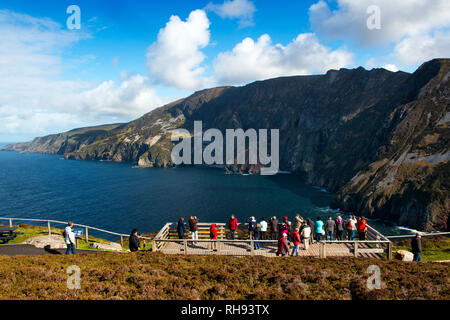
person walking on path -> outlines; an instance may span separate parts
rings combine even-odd
[[[210,248],[212,251],[217,250],[217,242],[216,242],[218,234],[219,228],[216,224],[212,223],[210,229],[210,240],[211,240],[210,244]]]
[[[344,228],[344,223],[342,218],[340,217],[342,216],[338,216],[338,218],[336,220],[336,239],[341,241],[343,240]]]
[[[294,255],[295,252],[297,257],[299,253],[299,249],[301,241],[299,233],[299,229],[298,228],[294,230],[292,234],[292,241],[294,246],[292,251],[291,256],[295,256]]]
[[[311,237],[311,228],[307,223],[303,228],[301,232],[301,238],[304,244],[304,250],[308,250],[309,248],[310,241]]]
[[[66,246],[67,244],[66,255],[72,253],[72,254],[76,254],[75,245],[75,235],[72,229],[73,225],[73,221],[69,221],[67,226],[64,231]]]
[[[186,228],[184,220],[184,217],[180,217],[180,218],[177,225],[177,230],[179,238],[179,239],[183,239],[184,237],[185,232]]]
[[[422,251],[421,235],[420,233],[416,233],[416,237],[411,240],[412,254],[413,252],[414,256],[413,261],[421,262],[421,256],[420,254]]]
[[[346,227],[348,235],[348,239],[349,241],[353,241],[355,238],[355,233],[357,229],[357,225],[356,227],[357,222],[355,216],[352,216],[347,220]]]
[[[140,250],[140,243],[137,231],[137,229],[133,229],[129,238],[129,248],[131,252],[135,252]]]
[[[359,240],[365,241],[366,239],[367,241],[367,222],[364,216],[363,216],[358,220],[357,225],[357,227],[359,235]]]
[[[322,237],[324,230],[323,231],[324,224],[320,216],[317,219],[316,223],[315,221],[315,227],[316,241],[319,242],[322,240]]]
[[[267,231],[268,223],[266,221],[265,217],[262,217],[262,219],[260,223],[261,235],[261,240],[266,240],[267,238]]]
[[[277,216],[273,216],[270,220],[271,236],[271,240],[278,240],[278,236],[279,230],[278,221],[276,217]]]
[[[246,222],[248,223],[249,238],[250,240],[254,239],[254,232],[256,228],[256,221],[255,217],[251,216]]]
[[[308,224],[311,230],[310,240],[310,244],[313,244],[314,242],[314,235],[315,227],[315,223],[312,219],[308,218],[307,221],[307,226]]]
[[[236,232],[238,229],[238,222],[237,218],[233,215],[232,215],[229,221],[228,226],[230,230],[230,238],[233,240],[235,240]]]
[[[333,241],[334,238],[333,237],[336,225],[336,223],[332,218],[330,215],[329,217],[325,224],[326,234],[326,240],[329,241],[327,240]]]
[[[282,255],[284,258],[288,252],[287,235],[286,233],[283,233],[278,241],[278,249],[276,254],[277,256]]]
[[[190,216],[189,223],[190,233],[191,231],[192,236],[192,240],[198,240],[198,221],[197,217],[193,216]],[[193,244],[197,244],[197,242],[193,242]]]

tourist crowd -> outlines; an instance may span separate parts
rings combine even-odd
[[[296,214],[293,222],[289,221],[287,216],[284,216],[280,222],[275,215],[268,220],[263,216],[259,222],[253,216],[244,222],[248,225],[248,235],[249,239],[254,240],[254,249],[258,251],[261,247],[261,243],[257,240],[278,240],[278,250],[277,254],[284,256],[288,254],[289,247],[289,243],[293,243],[293,249],[291,255],[298,255],[299,250],[302,243],[304,250],[308,249],[310,244],[324,240],[344,240],[344,235],[349,240],[354,240],[358,232],[358,240],[367,240],[367,220],[363,217],[357,220],[354,215],[345,221],[339,215],[335,220],[331,216],[324,222],[320,216],[315,220],[309,218],[305,220],[300,214]],[[192,215],[189,219],[187,227],[183,217],[180,218],[177,225],[178,238],[183,239],[188,227],[191,234],[192,240],[198,240],[198,218]],[[232,215],[227,226],[229,230],[229,237],[232,241],[236,239],[239,223],[235,215]],[[211,224],[210,229],[210,240],[216,240],[219,232],[219,227],[215,224]],[[211,249],[215,249],[215,243],[211,243]]]

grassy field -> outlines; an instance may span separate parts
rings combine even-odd
[[[144,252],[131,254],[110,253],[34,256],[12,257],[0,256],[0,299],[182,299],[295,299],[450,299],[448,264],[427,262],[419,263],[365,259],[342,258],[336,259],[297,258],[291,257],[280,258],[246,257],[165,255],[160,253]],[[67,268],[73,264],[81,268],[81,290],[67,290]],[[381,271],[381,289],[371,290],[367,289],[368,265],[378,265]]]
[[[423,251],[421,254],[422,261],[433,261],[450,260],[450,237],[436,236],[434,237],[430,237],[428,238],[422,237],[422,246]],[[394,251],[400,250],[404,250],[411,251],[411,240],[404,240],[406,241],[395,242],[393,247]]]

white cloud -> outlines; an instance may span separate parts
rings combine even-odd
[[[206,10],[211,10],[222,18],[235,19],[239,19],[239,26],[241,27],[254,26],[253,17],[256,9],[252,1],[246,0],[228,0],[220,4],[209,3],[206,7]]]
[[[397,60],[406,65],[411,65],[421,63],[436,58],[448,58],[450,53],[450,33],[437,32],[432,35],[423,35],[408,37],[403,40],[396,45],[394,51],[394,55]]]
[[[390,71],[395,72],[399,71],[399,69],[393,64],[387,64],[382,67],[383,68]]]
[[[415,36],[425,34],[434,29],[450,27],[450,2],[447,0],[415,0],[403,1],[381,0],[337,0],[338,9],[332,11],[325,0],[321,0],[311,6],[309,12],[310,16],[310,20],[313,30],[317,32],[328,39],[356,40],[359,44],[370,45],[383,44],[396,42],[405,37]],[[367,28],[367,20],[370,15],[366,12],[367,8],[372,5],[376,5],[380,8],[381,20],[381,29],[375,29],[371,30]]]
[[[0,136],[23,136],[40,135],[62,131],[76,127],[107,122],[130,120],[159,105],[163,102],[150,87],[147,78],[139,75],[125,77],[118,83],[109,80],[99,84],[63,79],[64,71],[96,58],[92,55],[76,59],[64,60],[61,56],[80,40],[90,37],[89,34],[67,31],[58,24],[47,18],[37,18],[0,9]]]
[[[156,81],[168,85],[183,89],[201,89],[213,85],[213,79],[204,75],[205,71],[204,67],[201,65],[206,57],[200,50],[207,46],[210,40],[210,32],[209,30],[210,22],[203,10],[196,10],[191,12],[187,20],[183,21],[177,16],[171,16],[170,21],[159,32],[157,41],[150,46],[147,53],[147,62],[151,78]]]
[[[310,33],[300,34],[291,42],[285,46],[278,44],[272,44],[270,36],[266,34],[260,36],[256,42],[252,38],[247,38],[235,46],[232,50],[219,54],[214,63],[214,69],[216,77],[224,84],[243,84],[250,81],[280,76],[295,75],[302,75],[320,72],[324,72],[330,69],[336,69],[348,66],[352,64],[352,54],[344,49],[331,50],[320,43],[315,35]]]

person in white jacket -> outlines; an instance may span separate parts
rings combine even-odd
[[[300,234],[304,244],[304,250],[308,250],[309,248],[310,241],[311,235],[311,228],[307,223],[303,228]]]
[[[67,246],[66,254],[70,254],[70,251],[72,254],[76,254],[75,247],[75,235],[72,229],[73,225],[73,222],[69,220],[68,225],[65,229],[64,233],[65,237],[65,241]]]

